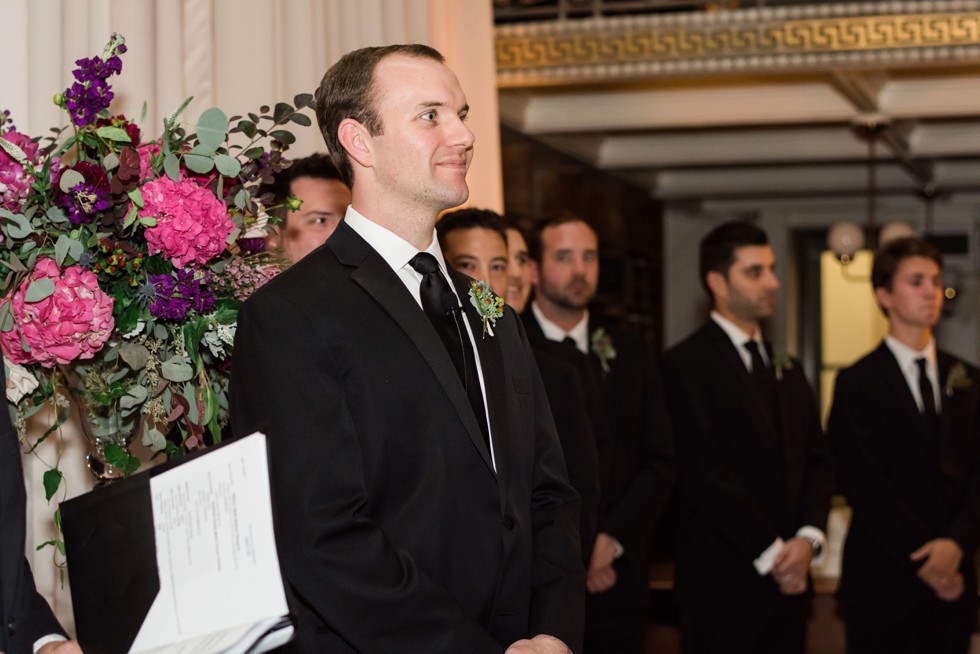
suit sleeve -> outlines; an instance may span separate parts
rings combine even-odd
[[[712,374],[707,370],[698,370],[675,352],[669,352],[664,361],[664,373],[667,404],[674,425],[681,494],[698,514],[719,534],[731,543],[747,563],[754,561],[779,537],[779,531],[750,496],[740,480],[733,472],[724,454],[728,449],[716,440],[726,435],[725,425],[715,425],[706,380],[701,377]]]
[[[882,551],[904,563],[908,563],[908,555],[930,539],[927,528],[911,509],[903,505],[900,499],[901,495],[895,491],[868,446],[875,421],[872,411],[873,401],[862,392],[867,386],[852,370],[844,370],[837,376],[828,423],[828,431],[835,461],[837,482],[855,512],[860,512],[868,528],[867,533],[877,541]]]
[[[639,447],[640,465],[629,486],[615,504],[608,507],[604,522],[600,528],[618,540],[638,565],[645,563],[647,555],[646,547],[651,533],[671,494],[675,480],[673,431],[669,419],[659,374],[646,347],[641,347],[638,354],[638,364],[641,368],[640,382],[644,390],[641,396],[645,399],[640,426]]]
[[[964,552],[973,552],[980,542],[980,382],[976,369],[971,368],[972,385],[969,398],[971,410],[965,418],[968,432],[966,459],[962,464],[968,471],[963,492],[964,500],[960,509],[954,516],[944,534],[958,543]]]
[[[361,652],[467,652],[500,654],[502,647],[474,620],[466,615],[450,593],[423,573],[406,551],[392,544],[378,524],[365,517],[362,510],[369,502],[358,435],[346,403],[340,367],[323,348],[311,348],[311,323],[301,308],[268,293],[264,304],[246,303],[239,315],[231,384],[232,420],[236,435],[263,429],[270,436],[273,491],[278,512],[279,542],[283,567],[296,595],[332,630]],[[317,375],[303,375],[296,362],[309,362],[304,368],[316,370]],[[315,338],[329,338],[331,334],[319,333]]]

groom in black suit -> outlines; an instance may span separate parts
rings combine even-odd
[[[76,641],[66,641],[63,630],[46,602],[36,590],[33,576],[25,557],[25,492],[21,461],[21,451],[7,410],[0,410],[0,653],[13,654],[81,654]]]
[[[681,503],[676,584],[684,654],[803,654],[811,561],[823,549],[830,494],[830,461],[812,393],[798,362],[772,350],[762,339],[760,323],[774,311],[778,281],[774,272],[775,258],[764,231],[748,223],[726,223],[714,229],[701,241],[699,266],[702,283],[713,301],[713,312],[704,326],[664,354],[664,380],[670,414],[675,427]]]
[[[584,576],[577,543],[578,499],[568,481],[550,410],[520,322],[511,310],[481,315],[471,301],[469,279],[446,266],[433,230],[437,214],[467,200],[466,176],[475,138],[464,122],[469,108],[457,79],[434,49],[416,45],[361,49],[346,55],[326,73],[316,96],[316,116],[330,153],[353,193],[352,207],[329,240],[250,298],[239,315],[231,393],[233,425],[236,435],[262,429],[270,439],[272,475],[282,565],[301,610],[293,652],[426,652],[511,653],[580,651]]]
[[[876,299],[888,319],[888,331],[883,344],[837,376],[828,428],[834,450],[838,482],[854,512],[845,545],[839,595],[845,612],[849,654],[887,652],[897,654],[966,654],[977,617],[977,587],[973,559],[980,536],[980,376],[977,369],[936,348],[933,330],[940,317],[943,299],[942,256],[932,245],[914,237],[890,241],[875,256],[871,277]]]

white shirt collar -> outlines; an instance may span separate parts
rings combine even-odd
[[[935,406],[941,411],[941,398],[939,380],[938,362],[934,337],[921,351],[916,351],[896,339],[889,334],[884,339],[886,345],[895,357],[903,375],[920,411],[924,409],[919,387],[919,370],[916,361],[920,358],[926,358],[926,373],[932,386]]]
[[[562,342],[567,336],[574,340],[577,348],[584,354],[589,354],[589,342],[588,329],[589,313],[587,309],[580,321],[567,332],[544,316],[536,301],[532,301],[531,306],[533,314],[541,328],[544,335],[547,339]]]
[[[751,370],[751,353],[744,347],[746,342],[750,340],[755,341],[759,346],[759,350],[762,357],[768,364],[768,355],[762,338],[761,331],[757,329],[755,333],[751,336],[746,335],[744,331],[734,323],[716,311],[712,311],[710,316],[729,338],[745,364],[747,369]]]
[[[396,234],[359,213],[353,206],[349,206],[345,218],[347,224],[375,249],[396,273],[407,266],[411,269],[409,262],[419,251],[416,247]],[[435,229],[433,229],[433,236],[429,246],[424,250],[435,257],[443,274],[448,276],[447,268],[442,251],[437,241]]]

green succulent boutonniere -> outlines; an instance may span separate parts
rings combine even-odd
[[[944,392],[950,398],[956,390],[967,389],[973,385],[973,381],[968,374],[965,365],[960,361],[953,365],[948,374],[944,388]]]
[[[610,371],[609,361],[616,359],[617,353],[611,338],[601,326],[592,332],[591,339],[591,350],[599,359],[603,373],[608,374]]]
[[[781,381],[784,371],[792,370],[794,367],[794,363],[792,359],[786,351],[778,348],[773,348],[772,359],[772,363],[776,379]]]
[[[483,336],[489,335],[494,336],[493,330],[496,320],[503,316],[504,299],[493,292],[486,281],[472,281],[470,285],[469,295],[471,302],[483,320]]]

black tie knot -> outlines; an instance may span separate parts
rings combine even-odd
[[[744,343],[744,346],[750,354],[752,366],[752,375],[764,375],[768,368],[762,356],[758,342],[751,340]]]
[[[919,387],[923,408],[923,414],[930,420],[935,420],[938,416],[937,406],[935,400],[934,389],[927,373],[927,361],[925,357],[920,357],[915,360],[918,369]]]
[[[413,269],[421,275],[427,275],[439,270],[438,262],[434,256],[426,252],[419,252],[409,262]]]

